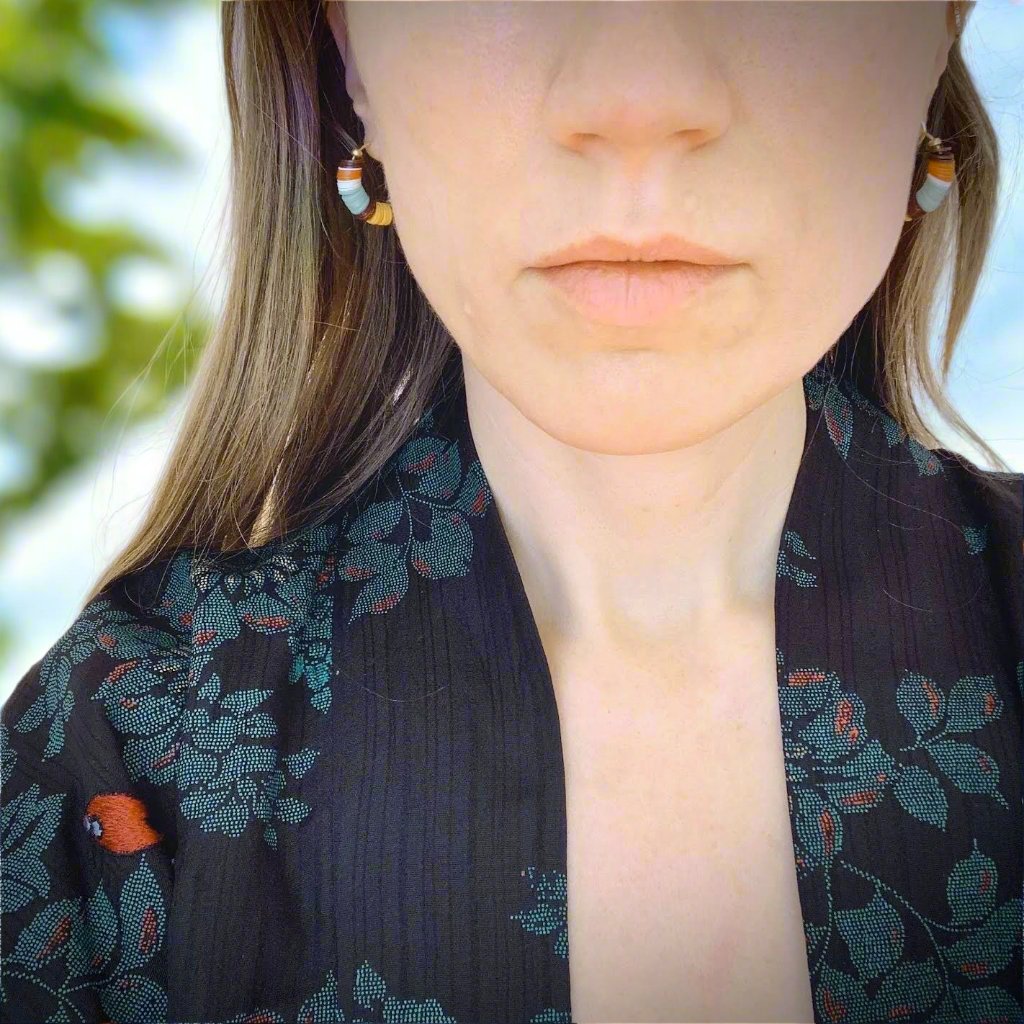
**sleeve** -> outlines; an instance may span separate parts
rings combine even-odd
[[[162,796],[180,724],[189,663],[190,633],[188,556],[180,555],[115,582],[82,609],[66,631],[22,677],[0,711],[0,1022],[155,1022],[167,1020],[165,940],[173,886],[176,817]]]

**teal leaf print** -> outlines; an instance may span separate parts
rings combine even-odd
[[[533,906],[510,915],[510,919],[518,922],[524,929],[532,934],[554,936],[554,952],[564,959],[568,959],[567,890],[567,878],[564,872],[557,870],[548,871],[538,877],[536,867],[530,866],[519,874],[527,879],[533,892],[535,901]]]
[[[872,399],[864,395],[848,375],[834,377],[820,362],[803,377],[809,407],[815,410],[824,407],[823,414],[829,436],[843,460],[848,458],[854,432],[853,408],[857,408],[880,422],[887,444],[891,449],[904,442],[920,476],[931,476],[944,472],[941,461],[935,453],[910,436],[885,409]]]
[[[276,847],[276,822],[300,822],[309,807],[281,792],[289,774],[296,778],[309,768],[316,751],[303,752],[303,764],[286,761],[274,746],[259,743],[277,737],[278,729],[272,715],[256,706],[270,696],[270,690],[245,690],[219,697],[219,680],[212,676],[199,686],[217,650],[246,631],[286,637],[292,656],[288,682],[304,680],[312,707],[326,715],[331,703],[333,603],[330,586],[334,579],[336,525],[326,524],[299,529],[259,549],[208,557],[185,549],[174,556],[165,568],[157,598],[146,616],[115,607],[107,595],[91,603],[41,661],[38,696],[13,727],[26,732],[50,723],[45,757],[55,756],[64,746],[64,727],[76,700],[70,681],[81,663],[101,652],[112,665],[90,696],[102,703],[106,717],[122,742],[124,762],[131,778],[178,788],[183,816],[200,819],[205,829],[237,837],[253,817],[263,822],[266,843]]]
[[[970,929],[946,925],[928,918],[877,877],[847,861],[840,861],[839,866],[871,881],[877,893],[885,892],[891,906],[910,914],[926,932],[935,952],[934,956],[918,964],[899,963],[885,976],[871,1009],[860,1017],[838,1018],[845,1020],[871,1022],[878,1020],[905,1019],[913,1014],[927,1011],[937,1004],[927,1021],[961,1021],[974,1018],[959,1016],[958,1006],[987,1006],[988,990],[984,1002],[974,993],[981,992],[972,979],[985,977],[1004,968],[1021,940],[1019,924],[1024,902],[1020,897],[1009,901],[979,924]],[[1021,1007],[996,997],[990,1005],[1001,1013],[1011,1006],[1019,1016]],[[950,881],[947,888],[955,888],[956,883]],[[984,884],[995,885],[994,877]],[[943,933],[954,933],[949,940]]]
[[[355,1002],[366,1009],[375,1012],[375,1016],[387,1024],[458,1024],[456,1020],[445,1012],[435,997],[422,1001],[400,999],[388,994],[386,985],[380,974],[365,961],[357,970],[353,993]]]
[[[404,551],[399,545],[389,545],[390,560],[361,590],[350,614],[349,623],[366,613],[381,614],[391,610],[407,592],[409,583],[408,567],[405,560]]]
[[[365,960],[356,971],[353,988],[353,997],[356,1005],[367,1011],[366,1015],[359,1013],[351,1019],[350,1024],[458,1024],[457,1020],[446,1013],[440,1003],[434,998],[421,1001],[400,999],[388,993],[384,978]],[[318,990],[300,1004],[295,1024],[346,1024],[347,1018],[340,1004],[337,982],[333,971],[328,971],[324,982]],[[283,1024],[292,1019],[270,1009],[258,1009],[243,1012],[222,1023],[227,1024]]]
[[[167,995],[159,983],[139,972],[164,945],[166,914],[162,893],[143,854],[137,867],[124,882],[115,910],[101,883],[87,900],[76,898],[58,899],[41,908],[23,929],[0,963],[4,981],[17,980],[37,986],[52,998],[54,1009],[49,1021],[83,1020],[84,1008],[79,1002],[82,993],[96,993],[107,1017],[116,1020],[166,1020]],[[54,975],[47,968],[53,961],[61,961],[63,969]],[[61,979],[58,987],[53,982],[54,976]]]
[[[893,793],[905,810],[919,820],[945,830],[948,811],[948,802],[939,780],[929,772],[917,765],[906,765],[901,768],[893,785]]]
[[[861,697],[843,690],[835,674],[812,669],[783,670],[781,651],[777,651],[787,781],[795,792],[794,805],[797,865],[803,872],[816,868],[841,852],[843,839],[842,814],[871,812],[889,788],[904,810],[922,822],[945,830],[949,808],[947,795],[938,777],[918,763],[899,764],[869,733]],[[940,770],[964,792],[985,792],[1006,804],[998,790],[999,768],[988,754],[974,745],[944,737],[946,732],[985,725],[997,718],[1003,705],[995,694],[992,676],[967,676],[958,681],[948,696],[922,673],[906,672],[895,693],[898,706],[917,733],[917,742],[904,750],[924,749],[931,754]]]
[[[62,807],[66,793],[55,793],[42,798],[39,783],[34,784],[0,807],[0,893],[3,912],[11,912],[49,894],[51,879],[43,860],[43,853],[55,835],[60,822]]]
[[[1003,703],[997,692],[993,674],[985,676],[965,676],[958,680],[950,690],[946,715],[946,724],[945,731],[960,733],[971,732],[982,728],[1002,714]]]
[[[843,830],[841,815],[817,790],[809,787],[799,787],[796,794],[795,830],[800,844],[797,861],[804,870],[828,862],[842,846]]]
[[[934,681],[917,672],[906,671],[896,690],[897,706],[916,734],[916,742],[903,750],[925,749],[945,776],[964,793],[990,794],[1001,806],[1009,806],[998,788],[1000,777],[999,766],[986,752],[972,743],[948,738],[947,734],[972,733],[997,720],[1003,712],[1003,701],[997,693],[993,674],[961,676],[946,695]]]
[[[799,533],[791,529],[785,531],[782,538],[782,543],[777,558],[776,573],[778,577],[792,579],[800,586],[810,587],[817,586],[817,575],[808,569],[798,566],[790,559],[790,554],[813,561],[817,558],[810,553]]]
[[[365,1007],[369,1007],[385,997],[387,992],[387,987],[383,977],[365,960],[357,970],[353,990],[353,995],[356,1002]]]
[[[66,898],[52,902],[38,912],[30,923],[21,930],[13,947],[7,954],[8,964],[35,969],[44,966],[52,960],[65,959],[82,965],[87,958],[88,938],[79,900]]]
[[[180,653],[180,637],[174,633],[142,622],[124,610],[116,608],[105,598],[98,598],[81,613],[58,641],[45,653],[40,666],[38,696],[13,726],[21,733],[30,732],[49,722],[48,741],[43,752],[44,760],[56,756],[64,747],[64,730],[75,706],[75,696],[70,684],[73,671],[96,651],[103,651],[118,661],[108,679],[114,681],[124,672],[145,660],[160,666],[166,656],[174,664],[176,655]]]
[[[922,961],[901,963],[885,977],[873,1002],[871,1016],[867,1019],[876,1019],[880,1021],[894,1021],[907,1020],[927,1011],[941,995],[943,982],[934,959]]]
[[[321,988],[301,1004],[297,1019],[300,1024],[335,1024],[344,1020],[344,1015],[340,1006],[337,985],[333,971],[329,971],[324,984]]]
[[[395,607],[409,590],[410,567],[425,579],[433,580],[465,575],[470,566],[474,549],[473,533],[468,520],[483,515],[492,500],[479,460],[464,468],[458,441],[431,434],[435,420],[430,410],[421,419],[418,431],[396,452],[380,475],[390,474],[393,482],[392,496],[364,507],[342,533],[349,546],[338,563],[339,578],[362,585],[349,616],[349,623],[366,614],[383,614]]]
[[[104,987],[101,1000],[105,1011],[114,1021],[155,1021],[162,1018],[153,1016],[158,1013],[166,1015],[167,996],[164,989],[157,981],[140,975],[126,975],[121,977],[116,985]]]
[[[925,447],[917,440],[913,438],[908,438],[907,446],[914,460],[920,475],[937,475],[942,472],[942,465],[934,452]]]
[[[998,790],[1000,774],[999,767],[989,754],[972,744],[949,739],[938,739],[927,743],[926,748],[935,760],[939,767],[962,792],[991,795],[1004,807],[1008,807],[1006,800]]]
[[[825,699],[838,685],[838,678],[834,673],[808,669],[799,669],[784,674],[780,684],[780,698],[783,713],[787,716],[793,718],[801,717],[820,708]],[[781,658],[781,653],[777,648],[777,660]]]
[[[847,946],[851,961],[857,970],[861,980],[873,979],[888,971],[901,959],[905,938],[903,923],[896,909],[876,892],[869,903],[863,908],[836,911],[838,929]]]
[[[1022,898],[996,906],[997,866],[973,838],[971,850],[954,865],[946,881],[949,922],[934,921],[871,871],[861,869],[844,849],[844,817],[851,813],[871,813],[890,788],[901,809],[921,821],[945,830],[949,813],[947,780],[964,792],[989,794],[1008,807],[998,790],[999,768],[987,751],[959,737],[975,733],[997,720],[1004,709],[992,675],[974,674],[962,677],[947,691],[922,673],[907,670],[894,690],[894,701],[913,732],[916,742],[891,753],[869,733],[871,725],[855,693],[846,692],[837,676],[816,667],[787,669],[782,650],[776,649],[786,775],[798,879],[819,871],[827,919],[823,924],[804,922],[815,1007],[822,1019],[857,1024],[916,1019],[953,1024],[968,1020],[1022,1021],[1024,1012],[1008,992],[978,983],[1005,968],[1021,940]],[[864,908],[836,907],[831,882],[837,871],[849,871],[870,882],[875,894]],[[934,954],[908,961],[907,925],[926,933]],[[941,777],[919,762],[929,754]],[[857,976],[835,968],[848,960]],[[846,948],[835,953],[836,941]]]
[[[119,917],[103,887],[99,885],[88,901],[86,907],[86,918],[88,922],[92,957],[90,966],[106,971],[112,968],[119,935]]]
[[[821,968],[819,980],[814,992],[816,1014],[826,1021],[844,1022],[869,1020],[870,1002],[862,984],[848,974],[826,964]]]
[[[952,923],[957,926],[976,922],[987,918],[995,906],[997,871],[995,861],[977,851],[977,842],[975,838],[973,851],[954,865],[947,880],[947,899],[950,907]]]
[[[491,500],[491,494],[485,478],[479,460],[475,460],[467,469],[467,471],[454,501],[455,506],[467,516],[478,517],[484,514]]]
[[[1017,1024],[1024,1015],[1021,1005],[1004,989],[991,986],[975,986],[970,988],[951,989],[934,1018],[935,1024],[962,1024],[966,1021],[988,1022],[992,1024]]]
[[[122,886],[119,909],[120,932],[122,939],[119,973],[125,974],[145,965],[161,947],[166,930],[166,911],[161,890],[148,864],[143,859]]]
[[[896,694],[897,707],[918,735],[927,733],[941,722],[945,714],[945,696],[930,679],[917,672],[906,671],[897,687]]]
[[[275,849],[278,835],[273,821],[297,823],[311,810],[308,804],[282,793],[288,777],[297,778],[307,771],[319,752],[309,747],[292,755],[283,755],[278,747],[258,742],[277,734],[276,721],[258,707],[273,691],[254,688],[221,695],[221,679],[215,672],[197,690],[196,705],[180,713],[172,731],[129,737],[122,756],[131,776],[145,775],[157,782],[173,782],[180,794],[180,811],[185,818],[198,821],[203,830],[238,837],[254,819],[264,824],[264,840]]]
[[[979,527],[971,525],[962,525],[962,529],[967,545],[969,554],[978,554],[984,551],[987,545],[988,539],[988,524],[986,523]]]
[[[292,656],[289,683],[304,681],[312,708],[325,715],[331,706],[333,596],[330,588],[336,577],[338,527],[334,520],[293,530],[258,549],[208,557],[199,553],[183,552],[191,561],[175,562],[165,600],[173,607],[181,605],[192,595],[192,606],[182,618],[191,630],[190,669],[192,678],[197,680],[219,647],[241,636],[243,629],[263,635],[284,634]]]
[[[813,753],[816,759],[823,762],[832,762],[859,748],[865,743],[864,726],[865,707],[861,697],[841,691],[831,695],[808,725],[798,733],[798,737]]]
[[[841,379],[834,379],[821,364],[817,365],[803,377],[809,408],[816,410],[822,408],[828,434],[836,448],[843,458],[847,458],[852,438],[853,426],[852,406],[849,399],[842,391],[840,385]]]
[[[980,927],[945,950],[946,959],[952,969],[964,977],[974,979],[987,977],[1005,968],[1009,963],[1014,947],[1021,945],[1021,923],[1024,910],[1024,899],[1018,897],[1007,901],[991,913]]]
[[[397,461],[398,467],[403,473],[419,474],[418,490],[421,494],[433,498],[449,497],[460,486],[462,477],[461,459],[457,444],[443,440],[438,437],[423,436],[415,438],[406,445]]]
[[[6,723],[0,721],[0,786],[5,786],[13,774],[17,758],[16,752],[10,743],[9,732]]]

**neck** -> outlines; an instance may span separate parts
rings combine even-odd
[[[658,646],[720,623],[724,617],[757,616],[773,613],[777,554],[805,442],[807,414],[801,378],[728,427],[686,448],[650,454],[611,455],[591,452],[561,442],[536,425],[464,360],[467,412],[475,446],[539,626],[546,635],[600,647]]]

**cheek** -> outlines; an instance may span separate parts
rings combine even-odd
[[[866,117],[864,108],[840,94],[823,97],[819,92],[799,104],[804,114],[801,125],[778,123],[773,134],[788,141],[771,149],[759,195],[755,190],[752,199],[771,210],[759,218],[767,242],[755,263],[763,285],[763,319],[781,333],[788,325],[809,335],[808,357],[820,355],[868,300],[887,270],[902,232],[915,162],[913,115],[883,119]]]
[[[720,204],[722,223],[747,242],[748,271],[735,288],[666,328],[628,337],[554,311],[522,273],[524,263],[555,236],[543,215],[562,215],[562,237],[573,218],[538,190],[548,174],[566,210],[589,210],[577,218],[580,231],[593,226],[594,203],[580,203],[562,161],[542,159],[532,176],[522,164],[538,133],[531,90],[495,90],[484,114],[477,99],[448,92],[445,106],[408,96],[391,141],[389,187],[406,258],[425,295],[468,359],[530,418],[562,441],[590,450],[617,453],[663,450],[695,442],[735,420],[803,375],[841,334],[883,278],[900,235],[914,166],[918,111],[928,102],[920,53],[900,66],[901,41],[874,40],[859,49],[877,54],[877,66],[865,70],[852,60],[848,35],[823,15],[814,28],[802,20],[791,61],[782,54],[773,64],[736,58],[729,80],[741,100],[727,132],[714,142],[713,179],[704,192]]]

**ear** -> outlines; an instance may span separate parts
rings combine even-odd
[[[343,0],[324,0],[324,7],[325,15],[339,50],[343,63],[348,66],[348,35],[345,9]]]
[[[956,44],[960,30],[957,19],[957,8],[955,0],[949,0],[945,5],[945,22],[946,30],[945,37],[941,42],[936,57],[935,72],[935,79],[936,83],[947,65],[949,53]],[[964,5],[960,4],[961,17],[966,18],[966,12]]]
[[[344,0],[324,0],[325,15],[339,50],[345,69],[345,89],[352,101],[354,111],[364,125],[368,125],[369,117],[368,105],[366,101],[366,92],[353,55],[351,51],[345,4]]]

